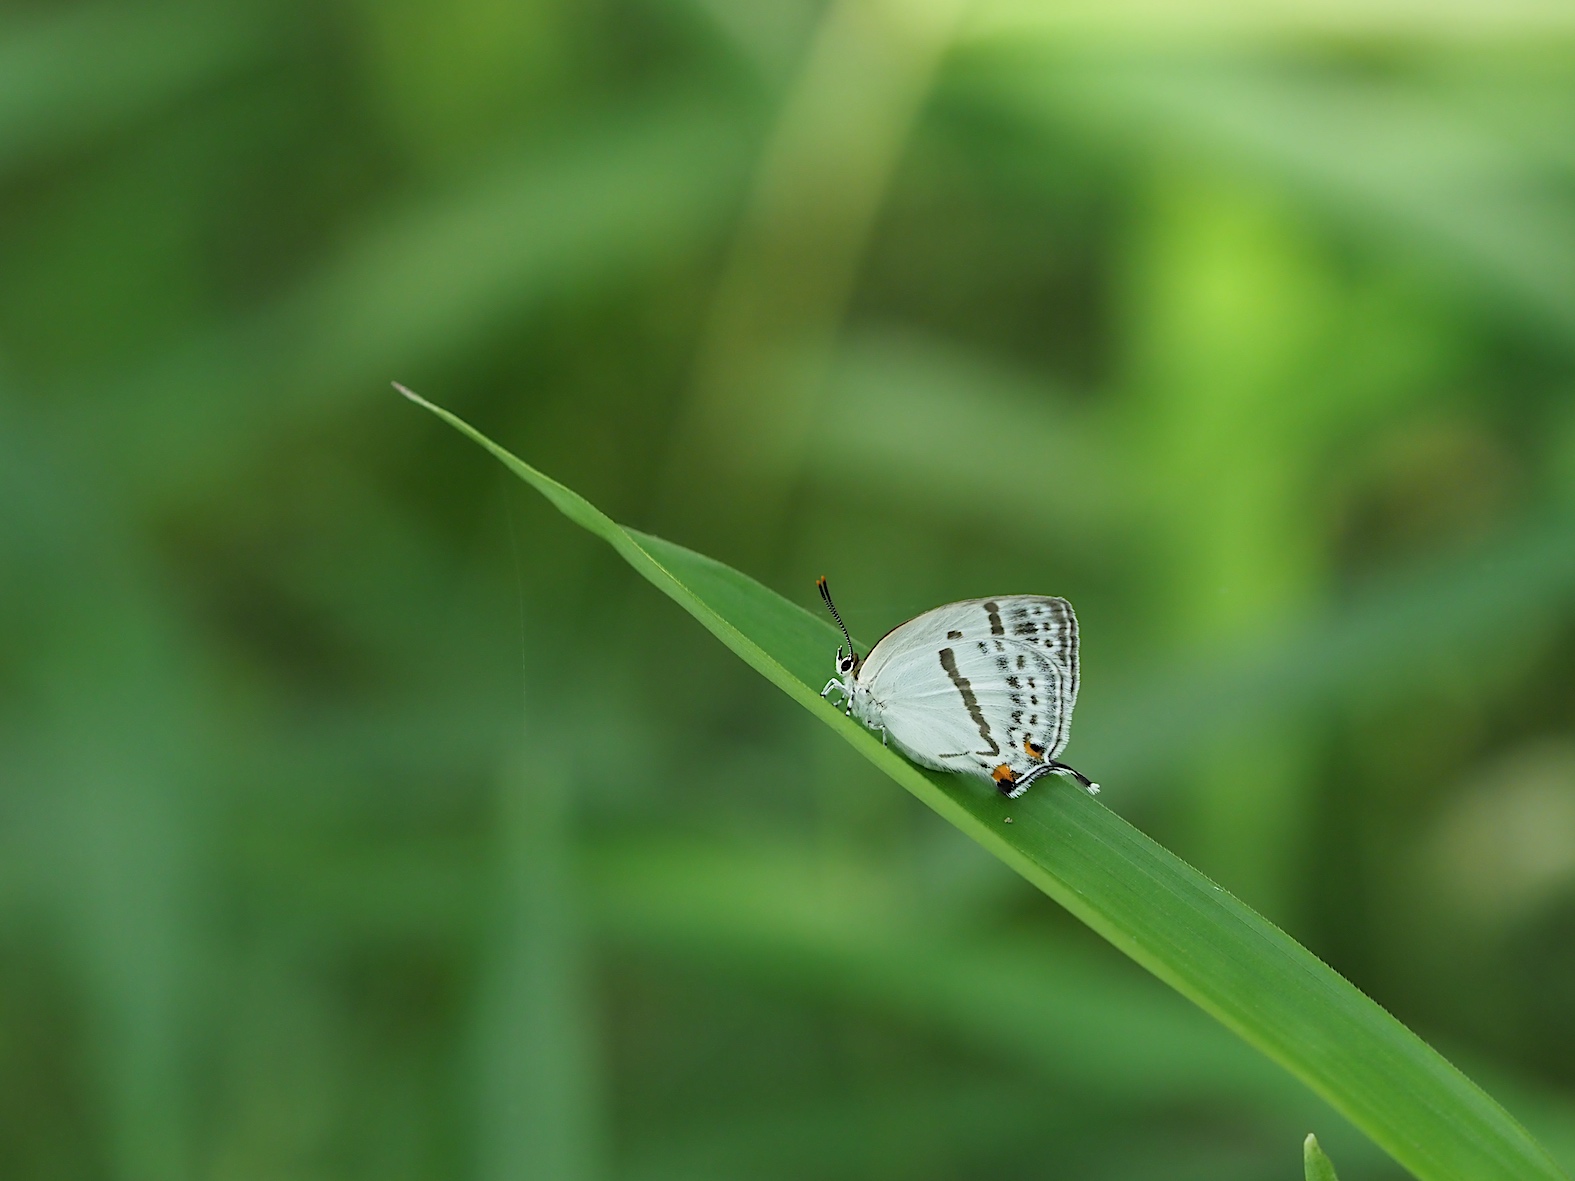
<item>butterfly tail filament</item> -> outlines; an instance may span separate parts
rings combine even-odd
[[[1032,785],[1034,781],[1048,775],[1064,775],[1076,780],[1089,795],[1099,795],[1099,785],[1075,768],[1052,759],[1032,768],[1020,778],[1012,773],[1010,768],[1003,764],[996,768],[994,773],[995,785],[1008,800],[1014,800]]]

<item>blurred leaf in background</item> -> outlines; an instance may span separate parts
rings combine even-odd
[[[871,635],[944,600],[1015,590],[1067,594],[1084,620],[1084,692],[1074,753],[1115,808],[1267,913],[1483,1081],[1554,1150],[1575,1164],[1575,876],[1569,864],[1575,683],[1575,19],[1543,4],[1105,4],[690,0],[194,5],[25,2],[0,13],[0,1103],[0,1166],[8,1177],[233,1177],[1284,1177],[1289,1138],[1317,1125],[1346,1181],[1395,1173],[1311,1099],[1271,1088],[1238,1048],[853,757],[568,524],[387,392],[392,377],[439,398],[621,519],[713,554],[788,593],[832,574],[855,632]]]

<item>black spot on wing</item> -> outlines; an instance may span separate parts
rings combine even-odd
[[[1022,606],[1018,606],[1010,609],[1006,615],[1010,633],[1015,636],[1022,637],[1038,634],[1039,626],[1030,616],[1029,608]]]
[[[985,601],[983,606],[987,613],[992,635],[1002,635],[1006,633],[1001,619],[999,605],[994,601]]]
[[[947,639],[955,640],[963,638],[963,632],[956,630],[950,630],[947,634]]]
[[[1063,599],[1055,598],[1044,601],[1049,619],[1045,626],[1047,648],[1072,673],[1067,688],[1070,693],[1075,693],[1078,671],[1078,632],[1076,619],[1069,604]]]

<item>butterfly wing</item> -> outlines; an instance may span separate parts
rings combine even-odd
[[[975,773],[1001,781],[1003,765],[1015,780],[1058,754],[1066,745],[1078,684],[1076,617],[1066,600],[1042,596],[1003,596],[944,605],[907,622],[882,638],[859,671],[859,680],[868,686],[889,737],[916,762],[941,769]]]

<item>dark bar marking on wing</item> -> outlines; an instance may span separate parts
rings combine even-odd
[[[1005,631],[1000,615],[999,605],[994,601],[986,601],[983,605],[988,614],[991,631],[991,635],[1004,635]]]
[[[947,634],[948,639],[954,640],[963,638],[963,632],[956,630],[950,630]]]
[[[970,682],[959,671],[953,650],[945,647],[938,654],[941,665],[959,692],[970,716],[978,728],[982,739],[989,747],[988,751],[976,752],[982,754],[998,755],[1001,751],[998,745],[992,738],[990,728],[984,717]]]

